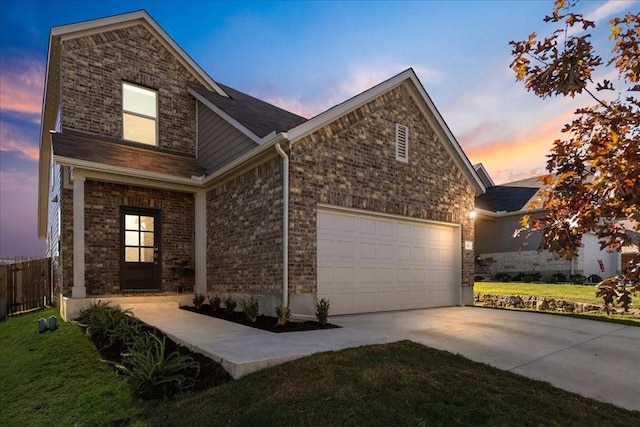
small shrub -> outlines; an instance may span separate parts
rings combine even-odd
[[[205,301],[206,297],[204,294],[196,294],[193,298],[193,303],[195,308],[199,310],[203,305]]]
[[[511,280],[515,282],[522,282],[525,275],[525,274],[526,273],[520,272],[514,276],[513,275]]]
[[[587,277],[587,283],[595,284],[599,283],[603,280],[600,276],[596,274],[593,274]]]
[[[290,316],[290,309],[286,306],[280,306],[280,305],[275,308],[276,315],[278,319],[276,324],[281,326],[286,324]]]
[[[496,281],[503,282],[507,282],[511,281],[511,277],[508,273],[502,272],[498,272],[500,273],[496,273],[495,278]]]
[[[529,274],[532,278],[534,282],[540,282],[542,278],[542,274],[539,272],[533,272]]]
[[[566,282],[567,280],[567,278],[565,274],[560,272],[557,272],[550,277],[550,281],[553,283],[562,282]]]
[[[474,281],[479,282],[484,280],[484,277],[479,275],[477,275],[474,277]]]
[[[317,319],[320,324],[326,324],[328,319],[329,309],[330,305],[329,301],[323,298],[317,302],[316,308],[316,312],[315,314]]]
[[[527,283],[531,283],[534,281],[534,277],[532,275],[528,275],[522,275],[520,278],[521,281]]]
[[[255,322],[259,314],[259,304],[258,299],[252,296],[248,299],[242,299],[240,304],[242,310],[250,322]]]
[[[582,274],[575,274],[570,276],[570,280],[575,284],[584,284],[586,279]]]
[[[191,388],[195,383],[195,378],[199,374],[200,364],[190,356],[181,355],[177,352],[173,352],[167,356],[166,351],[165,339],[160,339],[154,334],[147,332],[138,335],[128,351],[122,354],[122,362],[116,365],[117,369],[123,374],[136,395],[145,399],[163,398],[170,397],[181,391]]]
[[[209,303],[213,311],[216,312],[220,311],[221,307],[221,298],[217,295],[213,297],[214,298],[209,297]]]
[[[227,314],[231,314],[234,313],[235,309],[236,309],[237,305],[236,301],[230,296],[229,296],[224,300],[225,305],[225,309],[224,309]]]

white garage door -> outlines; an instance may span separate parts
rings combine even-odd
[[[455,272],[455,228],[442,225],[393,219],[385,217],[319,210],[317,220],[318,257],[317,261],[318,275],[317,299],[324,298],[330,300],[330,315],[456,305],[459,298],[457,288],[460,274]]]

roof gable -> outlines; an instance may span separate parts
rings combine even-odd
[[[221,96],[226,97],[227,95],[221,87],[172,39],[155,21],[144,9],[138,11],[91,20],[52,28],[50,38],[59,38],[63,41],[109,31],[116,29],[142,24],[175,56],[183,66],[191,72],[202,85],[217,93]]]
[[[399,74],[367,90],[297,126],[286,133],[287,138],[294,143],[339,118],[349,113],[365,104],[403,84],[409,84],[410,91],[428,123],[434,130],[461,171],[478,194],[485,193],[486,187],[480,178],[442,117],[423,87],[414,71],[410,68]]]

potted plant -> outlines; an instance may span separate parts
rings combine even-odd
[[[187,281],[194,276],[195,272],[194,268],[192,268],[190,264],[190,260],[186,259],[174,263],[174,267],[171,268],[171,273],[175,276],[178,283],[177,288],[178,293],[183,293],[186,286]]]

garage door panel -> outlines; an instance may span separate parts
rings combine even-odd
[[[318,298],[327,298],[331,303],[331,314],[338,314],[455,305],[456,294],[453,277],[454,263],[454,228],[445,226],[345,213],[318,211]]]

